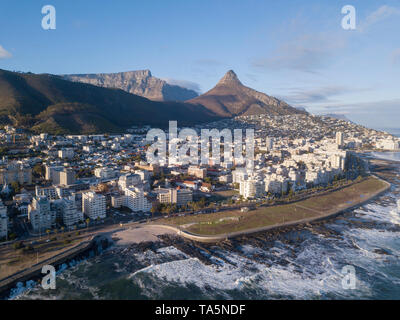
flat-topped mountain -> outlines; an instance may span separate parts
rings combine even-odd
[[[22,73],[13,72],[0,69],[0,124],[10,124],[37,132],[58,133],[79,133],[83,134],[92,133],[121,132],[133,125],[151,125],[157,127],[168,127],[168,120],[177,120],[180,125],[191,125],[216,120],[220,118],[210,111],[203,107],[179,102],[157,102],[117,89],[111,89],[78,82],[68,81],[59,76],[44,74]]]
[[[216,86],[207,92],[193,99],[186,101],[189,103],[201,105],[213,112],[223,117],[229,117],[243,115],[267,114],[276,115],[299,114],[306,114],[306,112],[292,107],[285,102],[268,95],[247,87],[242,84],[233,70],[229,70],[217,84]]]
[[[166,81],[152,76],[150,70],[141,70],[135,71],[113,73],[83,74],[61,75],[67,80],[86,83],[102,87],[111,88],[117,88],[133,94],[137,95],[156,101],[185,101],[197,97],[198,95],[195,91],[176,85],[169,84]]]

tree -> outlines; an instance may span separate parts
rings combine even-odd
[[[90,222],[90,219],[88,218],[85,220],[87,225],[87,230]]]
[[[16,194],[20,192],[21,188],[21,187],[18,181],[13,181],[11,184],[12,190],[13,188],[14,193],[16,193]]]
[[[153,205],[150,211],[152,215],[152,220],[154,216],[155,211],[156,213],[157,211],[157,206],[155,205]]]
[[[50,233],[51,232],[48,228],[46,231],[47,235],[48,233],[48,237],[49,239]]]
[[[39,178],[44,177],[45,172],[44,167],[42,164],[39,163],[37,164],[32,168],[32,172],[35,177]]]

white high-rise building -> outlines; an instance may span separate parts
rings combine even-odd
[[[45,196],[50,200],[54,200],[58,198],[58,195],[56,190],[53,186],[47,187],[41,187],[38,185],[36,185],[35,188],[35,194],[37,197],[41,196]]]
[[[246,168],[238,167],[240,168],[236,168],[233,172],[232,170],[232,179],[233,183],[239,183],[245,180],[247,180],[248,176],[248,174]]]
[[[259,180],[254,180],[250,179],[252,180],[245,180],[240,182],[240,195],[242,195],[245,199],[252,198],[257,198],[262,197],[265,193],[265,189],[264,182]]]
[[[103,167],[99,168],[96,168],[94,171],[95,176],[102,179],[107,179],[115,177],[115,170],[111,168],[107,167]]]
[[[65,198],[61,199],[61,205],[62,219],[64,224],[68,227],[75,225],[81,221],[83,221],[83,213],[79,210],[77,210],[76,203],[74,197],[70,197],[72,198]]]
[[[75,172],[73,169],[69,168],[65,168],[64,170],[60,172],[60,184],[66,186],[71,185],[75,183]]]
[[[4,205],[0,199],[0,239],[7,237],[8,231],[8,224],[7,209]]]
[[[124,189],[125,195],[123,203],[123,205],[129,208],[133,211],[135,212],[142,211],[146,212],[151,210],[150,209],[152,208],[152,204],[147,198],[144,193],[142,189],[134,187],[129,187]]]
[[[102,219],[106,217],[106,199],[104,195],[98,194],[92,191],[89,191],[82,194],[82,210],[84,214],[92,220],[96,220],[98,218]]]
[[[342,132],[336,132],[336,145],[339,147],[343,147],[344,143],[344,136]]]
[[[333,159],[332,164],[333,168],[337,169],[341,169],[343,171],[345,168],[345,158],[342,156],[338,154],[334,154],[336,155],[333,155]]]
[[[136,174],[129,173],[124,175],[119,178],[118,184],[121,189],[124,189],[131,186],[137,186],[141,184],[142,183],[141,176],[137,174]]]
[[[46,169],[45,174],[45,178],[46,180],[50,180],[54,185],[56,185],[60,184],[60,172],[64,170],[64,167],[62,166],[58,166],[46,165],[45,168]]]
[[[40,196],[34,198],[32,202],[28,208],[28,218],[31,224],[34,231],[43,231],[47,229],[50,229],[54,227],[56,223],[56,213],[50,209],[50,202],[46,196]]]

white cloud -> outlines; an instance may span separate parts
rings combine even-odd
[[[4,59],[11,58],[12,56],[12,54],[5,49],[0,45],[0,59]]]
[[[398,8],[392,7],[385,5],[383,5],[366,17],[365,21],[361,23],[359,29],[360,31],[364,31],[368,28],[373,25],[389,18],[393,16],[399,16],[400,14],[400,9]]]
[[[369,91],[372,89],[362,88],[352,88],[345,86],[327,86],[316,88],[308,89],[310,88],[293,88],[289,90],[289,94],[284,96],[280,96],[280,98],[291,104],[298,105],[306,104],[335,102],[335,100],[332,100],[333,97],[342,95],[346,94],[350,94],[356,92]]]
[[[173,85],[179,86],[185,88],[196,91],[197,93],[201,92],[200,85],[197,83],[190,81],[173,79],[169,78],[164,78],[163,80],[167,82],[168,84]]]
[[[368,102],[362,102],[350,104],[341,104],[328,106],[317,108],[310,108],[310,111],[321,114],[334,113],[346,114],[351,121],[373,128],[398,128],[398,120],[400,117],[400,99],[392,99],[390,100],[384,100]]]
[[[252,65],[257,68],[274,70],[287,69],[314,73],[328,65],[330,60],[335,56],[335,51],[347,45],[345,39],[340,37],[329,34],[314,34],[312,35],[303,35],[291,41],[282,44],[273,54],[266,58],[258,59],[253,61]]]

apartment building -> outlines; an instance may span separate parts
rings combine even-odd
[[[99,168],[96,168],[94,171],[94,175],[99,178],[103,179],[107,179],[114,178],[115,176],[115,170],[111,168],[107,167],[103,167]]]
[[[79,222],[84,220],[83,215],[81,211],[77,209],[76,204],[74,197],[69,197],[71,198],[65,198],[61,199],[61,206],[62,218],[63,224],[67,226],[68,227],[78,224]]]
[[[14,161],[5,165],[0,168],[0,184],[16,182],[20,183],[21,185],[26,184],[32,184],[32,168],[27,164],[21,161]]]
[[[189,202],[193,201],[193,191],[189,189],[183,189],[177,188],[179,189],[169,188],[158,188],[153,191],[157,196],[157,201],[160,203],[176,203],[178,206],[185,205]]]
[[[52,211],[50,206],[50,202],[46,196],[41,196],[33,198],[32,203],[28,207],[28,218],[31,224],[33,229],[35,232],[42,231],[55,227],[56,223],[56,212]]]
[[[69,159],[74,157],[74,150],[71,148],[64,148],[60,150],[58,150],[58,157],[62,159]]]
[[[148,200],[142,189],[134,187],[129,187],[124,189],[125,195],[123,199],[123,205],[129,208],[134,212],[136,212],[141,211],[146,212],[150,211],[152,207],[152,203]]]
[[[65,186],[71,185],[75,183],[75,172],[73,169],[69,168],[65,168],[64,170],[59,173],[60,177],[60,185],[64,185]]]
[[[202,168],[195,166],[189,166],[188,171],[188,175],[194,176],[198,178],[202,179],[206,178],[207,174],[207,170],[206,168]]]
[[[82,210],[84,214],[92,220],[96,220],[97,218],[104,219],[106,216],[106,199],[104,195],[98,194],[93,191],[90,191],[82,193]]]
[[[50,181],[55,185],[61,184],[60,183],[60,172],[64,170],[64,166],[45,165],[45,179]]]
[[[264,182],[260,180],[256,180],[250,179],[249,180],[245,180],[240,182],[240,195],[244,197],[246,199],[253,199],[261,197],[265,194],[265,191]]]

